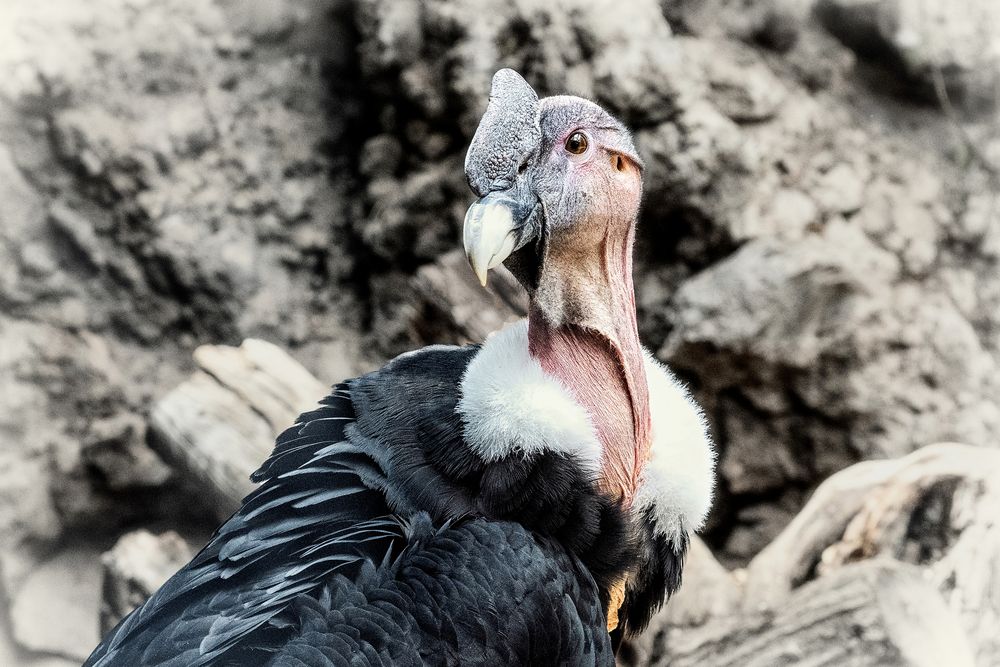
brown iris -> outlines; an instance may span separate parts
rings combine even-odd
[[[567,139],[565,143],[565,149],[570,153],[576,155],[581,155],[588,149],[588,139],[584,133],[578,131],[572,133]]]

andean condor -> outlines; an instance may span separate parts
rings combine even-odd
[[[575,96],[542,98],[515,72],[505,68],[494,76],[489,102],[466,157],[465,171],[478,200],[466,215],[463,241],[473,269],[485,285],[488,270],[504,261],[531,296],[528,318],[471,347],[432,346],[397,357],[380,370],[343,383],[278,438],[272,454],[252,476],[259,485],[198,555],[104,639],[85,664],[93,667],[155,665],[613,665],[611,628],[637,632],[679,584],[689,532],[700,527],[711,502],[714,458],[702,413],[676,379],[641,347],[637,332],[631,257],[641,193],[642,163],[625,128],[597,105]]]

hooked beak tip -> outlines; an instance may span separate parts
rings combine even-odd
[[[517,229],[511,209],[507,206],[494,202],[487,203],[477,202],[471,205],[466,215],[463,233],[465,250],[470,264],[482,287],[487,285],[488,271],[500,265],[513,251],[516,243]]]
[[[477,277],[479,281],[481,286],[485,288],[487,286],[488,276],[488,270],[480,266],[476,266],[474,262],[473,263],[470,257],[470,264],[472,265],[473,271]]]

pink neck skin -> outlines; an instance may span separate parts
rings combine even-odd
[[[546,372],[562,381],[577,401],[587,409],[603,447],[601,487],[612,496],[630,504],[639,483],[639,476],[648,457],[651,440],[649,397],[642,350],[637,329],[632,270],[633,223],[620,234],[610,234],[601,244],[598,262],[591,265],[578,253],[560,258],[559,253],[552,253],[546,259],[545,278],[558,284],[551,292],[561,295],[562,315],[556,325],[539,298],[533,298],[529,310],[529,351]]]

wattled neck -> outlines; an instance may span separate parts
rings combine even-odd
[[[601,484],[608,493],[629,503],[634,494],[651,445],[649,398],[642,351],[638,335],[632,274],[632,252],[635,224],[621,225],[622,234],[605,234],[599,245],[599,252],[583,252],[570,243],[550,244],[537,288],[532,295],[529,311],[529,351],[547,373],[560,380],[588,413],[603,448]]]

